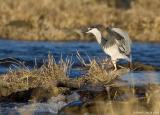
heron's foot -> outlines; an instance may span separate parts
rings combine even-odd
[[[120,68],[124,69],[126,68],[120,65],[119,66]]]
[[[114,68],[113,72],[117,71],[117,68]]]
[[[114,67],[114,71],[113,69],[114,72],[117,71],[116,60],[112,60],[113,65]]]
[[[126,69],[130,71],[133,70],[131,68],[120,66],[122,65],[119,65],[120,69]]]

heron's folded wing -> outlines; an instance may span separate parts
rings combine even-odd
[[[123,41],[115,39],[117,45],[120,52],[121,53],[126,54],[124,55],[129,55],[130,54],[130,50],[125,44],[124,42],[123,44]]]

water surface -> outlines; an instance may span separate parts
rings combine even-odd
[[[39,66],[43,64],[43,60],[46,59],[49,52],[54,56],[57,62],[58,62],[61,56],[65,59],[67,56],[72,59],[72,60],[76,66],[80,63],[79,62],[76,57],[76,53],[78,49],[81,55],[86,61],[88,60],[88,56],[91,58],[102,59],[106,57],[106,54],[104,53],[96,42],[45,42],[43,41],[39,42],[23,41],[1,40],[0,41],[0,58],[6,58],[11,57],[24,61],[26,65],[30,68],[34,67],[35,65],[35,59],[36,61],[38,66]],[[54,114],[63,106],[67,104],[61,101],[55,101],[56,99],[55,98],[50,101],[46,103],[37,103],[33,104],[23,103],[1,103],[0,106],[0,114],[8,115],[9,114],[16,114],[30,112],[30,111],[35,113],[36,114],[50,113]],[[133,61],[136,61],[160,67],[160,44],[156,43],[139,43],[135,42],[134,44],[133,42],[132,53]],[[160,83],[160,72],[135,72],[133,73],[129,73],[125,75],[122,79],[128,81],[128,83],[133,83],[144,84],[152,82],[158,84],[156,83]],[[12,65],[1,64],[0,67],[0,74],[5,73],[7,72],[9,67],[12,67]],[[71,77],[75,77],[80,75],[82,73],[78,71],[72,71],[70,75]]]
[[[26,62],[26,65],[32,67],[35,65],[35,58],[38,65],[40,65],[43,63],[43,59],[47,59],[46,58],[49,52],[54,56],[57,61],[59,60],[61,56],[65,58],[68,56],[70,59],[72,56],[72,59],[76,66],[79,62],[76,57],[76,51],[78,50],[83,58],[87,61],[89,55],[90,58],[104,58],[107,56],[106,55],[99,46],[96,42],[48,42],[42,41],[38,42],[26,41],[20,41],[4,40],[0,40],[0,58],[4,58],[11,57],[19,59]],[[160,53],[159,48],[160,50],[160,44],[152,43],[139,43],[135,42],[137,43],[133,43],[132,51],[132,55],[133,61],[138,61],[143,63],[152,65],[160,67]],[[0,65],[0,73],[3,73],[7,71],[8,70],[8,66],[4,65]]]

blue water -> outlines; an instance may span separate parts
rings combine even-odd
[[[25,62],[25,65],[29,67],[33,67],[35,64],[35,59],[39,67],[43,62],[43,61],[47,56],[49,52],[54,56],[57,61],[57,63],[61,56],[64,58],[68,57],[71,58],[75,65],[78,65],[79,63],[78,59],[76,57],[76,51],[78,50],[83,58],[87,61],[88,60],[88,56],[91,58],[105,58],[106,54],[104,53],[96,42],[50,42],[42,41],[38,42],[26,41],[20,41],[4,40],[0,40],[0,59],[4,58],[11,57],[18,59]],[[160,67],[160,44],[156,43],[140,43],[134,42],[132,48],[132,53],[133,61],[138,61],[147,64],[153,65],[159,67]],[[0,66],[0,73],[4,73],[7,72],[10,65],[2,64]],[[74,76],[75,72],[72,72],[71,76]]]

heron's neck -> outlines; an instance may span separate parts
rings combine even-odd
[[[101,42],[102,36],[100,31],[99,30],[95,30],[93,33],[94,34],[96,38],[98,43],[100,44]]]

